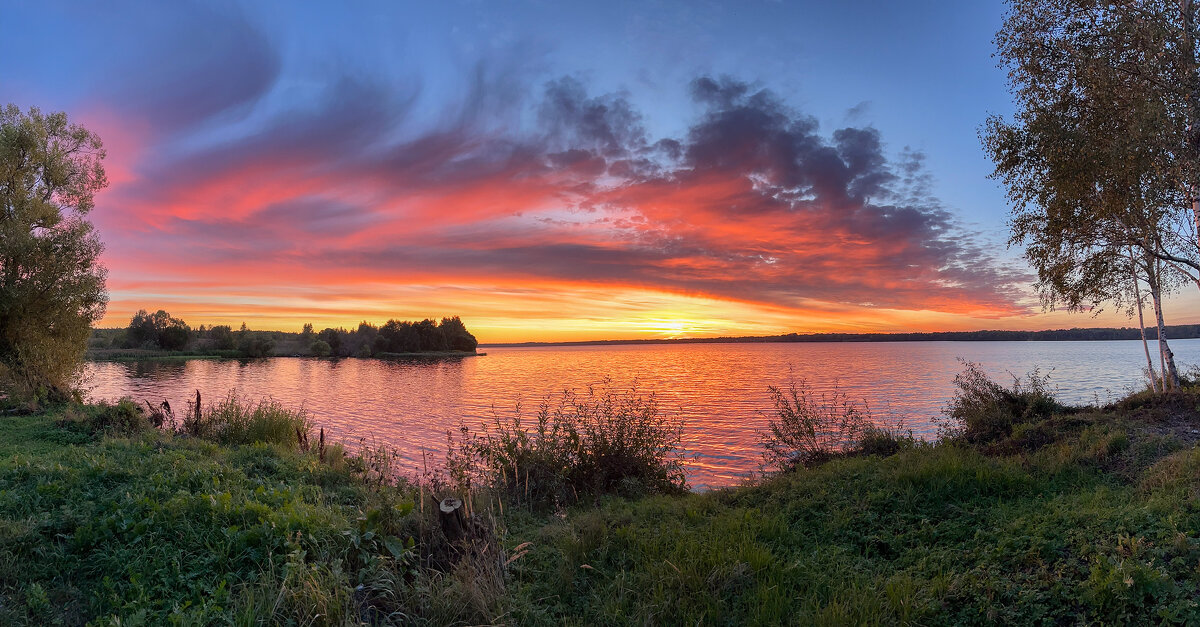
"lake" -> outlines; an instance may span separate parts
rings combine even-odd
[[[88,363],[85,373],[91,399],[112,399],[127,396],[157,404],[166,399],[179,411],[198,388],[208,403],[234,391],[250,400],[269,396],[289,407],[302,407],[334,437],[354,444],[363,437],[394,446],[414,470],[421,464],[422,449],[438,460],[445,454],[446,430],[465,422],[474,428],[497,413],[511,415],[520,401],[523,415],[532,416],[543,397],[570,388],[580,390],[608,379],[614,388],[627,388],[635,382],[640,390],[656,394],[662,410],[680,416],[685,423],[684,444],[691,455],[688,474],[697,489],[732,484],[760,467],[757,430],[765,426],[772,405],[767,387],[804,379],[819,391],[838,387],[854,399],[865,401],[876,416],[904,416],[913,430],[928,437],[937,431],[933,421],[953,394],[953,377],[962,370],[958,358],[978,362],[1001,383],[1011,384],[1009,373],[1023,375],[1037,367],[1049,375],[1060,400],[1071,403],[1106,402],[1139,385],[1145,363],[1140,341],[1101,341],[1093,342],[952,342],[712,344],[486,348],[487,355],[454,360],[397,362],[366,359],[327,360],[284,357],[250,361],[210,360]],[[1180,368],[1200,362],[1199,339],[1172,342]]]

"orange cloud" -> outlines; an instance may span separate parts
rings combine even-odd
[[[636,111],[618,96],[589,97],[577,81],[554,81],[544,92],[533,128],[497,130],[467,117],[444,128],[402,133],[401,114],[378,104],[402,101],[379,86],[339,84],[328,100],[210,140],[212,118],[162,116],[168,126],[130,131],[105,116],[100,124],[112,139],[112,183],[94,215],[107,243],[113,300],[105,324],[123,324],[136,309],[162,307],[193,322],[294,328],[305,322],[328,325],[452,314],[464,316],[484,341],[777,333],[792,331],[929,329],[999,319],[1011,325],[1031,313],[1022,275],[985,252],[939,204],[910,183],[912,163],[889,163],[874,129],[843,129],[822,137],[813,121],[788,107],[770,92],[727,80],[698,79],[691,88],[702,113],[683,136],[650,141]],[[242,82],[248,91],[261,85],[265,70]],[[193,115],[228,109],[214,100]]]

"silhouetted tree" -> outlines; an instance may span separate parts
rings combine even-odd
[[[443,334],[450,350],[472,352],[477,349],[478,343],[475,337],[467,331],[466,327],[458,316],[443,318],[439,327]]]
[[[160,348],[168,350],[181,350],[187,346],[191,336],[191,329],[183,320],[172,317],[165,310],[159,310],[152,314],[148,314],[145,310],[139,310],[131,319],[130,323],[126,330],[126,346],[132,348]]]
[[[209,329],[207,336],[212,343],[213,348],[220,350],[233,350],[237,345],[231,326],[227,325],[215,325]]]

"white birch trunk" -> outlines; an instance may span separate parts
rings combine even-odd
[[[1157,375],[1154,368],[1145,331],[1143,308],[1143,300],[1140,291],[1140,280],[1137,275],[1132,249],[1130,249],[1129,254],[1131,261],[1131,273],[1133,281],[1139,322],[1139,331],[1148,365],[1148,376],[1152,391],[1159,392],[1160,390],[1157,380]]]
[[[1161,304],[1161,289],[1157,279],[1149,282],[1155,313],[1157,328],[1163,379],[1163,390],[1172,390],[1180,388],[1180,384],[1177,370],[1175,366],[1173,353],[1170,348],[1165,333],[1165,326]]]

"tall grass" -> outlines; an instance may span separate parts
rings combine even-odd
[[[258,442],[280,444],[298,447],[307,442],[312,429],[312,423],[304,409],[291,410],[272,399],[263,399],[255,403],[244,401],[231,391],[224,399],[201,409],[195,404],[189,405],[187,414],[179,426],[179,431],[189,436],[202,438],[224,445],[248,444]]]
[[[480,487],[492,490],[508,502],[540,506],[557,506],[604,494],[682,493],[688,490],[680,442],[682,425],[677,417],[663,413],[654,395],[641,393],[636,386],[621,391],[606,385],[588,388],[582,393],[570,390],[542,401],[531,425],[524,420],[519,406],[510,417],[497,414],[492,424],[474,432],[464,425],[456,437],[452,434],[447,464],[452,480],[462,488]]]
[[[827,392],[817,392],[805,380],[790,382],[787,387],[769,387],[775,413],[759,436],[765,466],[782,471],[818,466],[836,457],[863,454],[890,455],[915,442],[912,432],[905,430],[902,419],[886,421],[873,416],[867,405],[850,399],[846,393],[838,389]]]

